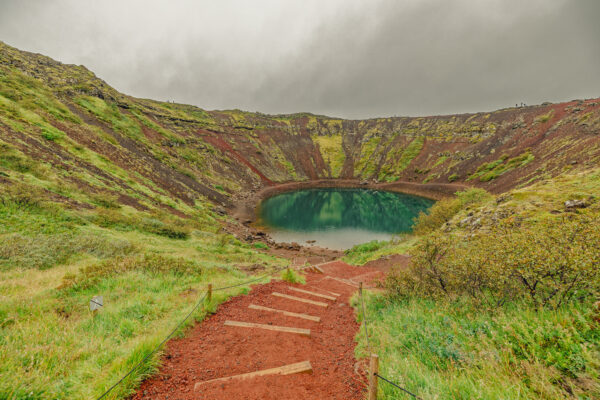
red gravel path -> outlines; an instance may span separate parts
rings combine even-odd
[[[363,399],[366,385],[366,379],[354,356],[354,337],[359,327],[352,309],[347,302],[356,289],[332,279],[322,279],[327,275],[348,279],[378,271],[368,268],[351,266],[339,261],[321,266],[326,275],[307,273],[307,285],[293,285],[283,281],[254,286],[250,294],[233,298],[221,305],[217,312],[190,330],[184,338],[172,340],[168,343],[160,373],[145,381],[132,399],[166,399],[173,400],[196,399],[279,399],[338,399],[342,400]],[[271,376],[207,384],[203,386],[201,391],[194,392],[194,383],[202,381],[291,364],[307,360],[312,363],[313,374],[297,374],[285,376]],[[311,337],[289,333],[224,326],[224,320],[231,320],[311,329]],[[253,304],[321,317],[321,323],[247,308],[249,304]],[[335,302],[290,290],[289,286],[296,286],[313,292],[321,289],[341,294]],[[330,305],[326,308],[277,297],[270,295],[275,291],[307,299],[326,302]],[[367,275],[374,278],[378,273]]]

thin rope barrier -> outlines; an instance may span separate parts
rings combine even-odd
[[[208,293],[205,293],[190,312],[186,316],[171,332],[165,339],[161,342],[147,355],[139,362],[117,382],[102,394],[97,400],[101,400],[129,376],[155,353],[163,345],[171,338],[174,334],[187,320],[198,308],[202,303],[206,297]]]
[[[377,373],[374,374],[374,375],[386,382],[408,394],[417,399],[422,400],[422,398],[415,394],[400,386],[393,382],[382,376]]]
[[[367,342],[367,347],[371,355],[372,353],[372,349],[368,332],[368,322],[366,317],[366,313],[364,303],[363,289],[362,284],[359,289],[359,295],[361,303],[362,312],[362,316],[365,334]],[[386,382],[408,394],[417,399],[422,400],[420,397],[406,389],[393,382],[382,376],[377,373],[373,374],[380,378],[385,382]]]
[[[203,303],[207,296],[208,292],[205,292],[204,294],[192,309],[185,317],[169,334],[166,338],[162,341],[147,355],[132,368],[118,381],[95,400],[101,400],[120,384],[163,346],[179,329],[200,306]],[[256,282],[281,271],[289,267],[282,267],[263,275],[260,277],[237,284],[219,288],[211,289],[214,291],[225,290],[241,286],[244,286]]]

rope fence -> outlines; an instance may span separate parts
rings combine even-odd
[[[141,366],[161,348],[187,321],[198,309],[208,297],[209,303],[212,299],[212,292],[226,290],[248,285],[257,282],[282,271],[290,267],[282,267],[256,278],[236,284],[217,288],[213,288],[211,283],[207,289],[187,315],[178,323],[172,331],[141,360],[136,364],[122,377],[113,385],[95,400],[102,400],[113,390],[118,386]],[[379,360],[378,356],[373,353],[369,332],[368,321],[364,304],[363,287],[363,282],[359,283],[359,293],[361,308],[362,318],[367,345],[370,356],[369,381],[369,400],[377,400],[378,378],[418,400],[422,400],[419,396],[406,389],[386,378],[380,375],[378,370]]]
[[[173,336],[204,302],[204,300],[208,297],[209,301],[211,300],[213,291],[226,290],[250,284],[259,281],[282,271],[289,267],[285,266],[274,270],[257,278],[236,284],[218,288],[212,288],[212,284],[208,284],[208,288],[191,310],[176,326],[155,348],[133,367],[120,379],[95,400],[100,400],[104,398],[142,365],[162,347],[167,341],[173,337]]]
[[[370,340],[367,317],[364,304],[363,287],[363,283],[361,281],[359,287],[359,292],[362,314],[362,318],[367,344],[367,348],[369,352],[370,356],[368,400],[377,400],[378,382],[378,378],[387,383],[397,388],[416,399],[422,400],[422,398],[403,387],[380,375],[379,372],[379,357],[373,352]]]

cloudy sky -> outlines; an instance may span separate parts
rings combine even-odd
[[[210,1],[192,0],[0,0],[0,40],[21,49],[42,53],[67,63],[83,64],[120,91],[135,96],[194,104],[207,109],[240,109],[270,113],[283,113],[304,111],[350,118],[401,115],[428,115],[491,110],[524,102],[529,104],[600,96],[600,0],[214,0]]]

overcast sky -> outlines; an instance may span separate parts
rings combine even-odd
[[[402,115],[428,115],[491,110],[525,102],[529,104],[600,96],[600,0],[215,0],[211,1],[189,0],[0,0],[0,40],[20,49],[42,53],[66,63],[83,64],[120,91],[135,96],[193,104],[208,109],[240,109],[270,113],[309,112],[351,118]]]

